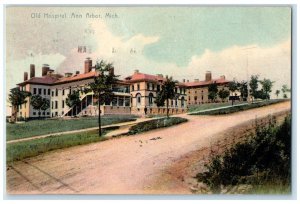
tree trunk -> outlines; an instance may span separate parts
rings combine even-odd
[[[169,118],[169,99],[167,99],[167,118]]]
[[[102,134],[101,133],[101,112],[100,101],[100,97],[98,97],[98,119],[99,133],[100,138]]]

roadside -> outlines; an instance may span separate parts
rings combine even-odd
[[[86,194],[123,194],[166,193],[170,194],[177,193],[191,193],[190,189],[186,189],[183,185],[177,185],[177,180],[172,183],[173,187],[167,186],[171,183],[162,184],[160,188],[156,188],[157,181],[166,170],[189,153],[205,148],[210,147],[213,142],[221,138],[223,134],[227,132],[231,133],[229,128],[234,128],[246,122],[251,122],[253,119],[268,116],[268,115],[290,110],[290,101],[241,112],[228,115],[216,116],[193,116],[185,115],[189,122],[167,128],[155,130],[136,135],[132,137],[122,137],[100,142],[53,151],[34,157],[13,163],[7,171],[7,192],[11,194],[30,194],[35,193],[54,194],[71,194],[75,193]]]

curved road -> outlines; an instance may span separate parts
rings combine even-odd
[[[180,115],[190,120],[186,123],[163,129],[153,131],[133,136],[113,139],[106,141],[49,152],[38,156],[14,163],[14,165],[9,167],[7,171],[7,192],[10,194],[70,194],[74,193],[85,194],[128,194],[161,193],[159,192],[151,191],[151,186],[154,180],[159,177],[164,169],[183,155],[209,145],[215,138],[218,133],[242,123],[261,117],[283,111],[290,110],[290,102],[284,102],[278,104],[236,113],[224,116],[198,116]],[[184,193],[184,189],[178,189],[178,192]]]

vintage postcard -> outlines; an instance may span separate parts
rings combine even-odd
[[[5,10],[6,134],[6,194],[10,196],[29,194],[34,195],[56,194],[103,195],[111,194],[152,195],[209,195],[239,194],[246,195],[291,195],[292,191],[291,144],[291,120],[292,8],[288,6],[140,6],[47,6],[22,6],[6,5]]]

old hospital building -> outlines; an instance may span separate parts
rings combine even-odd
[[[61,117],[75,115],[81,116],[88,115],[98,115],[97,101],[94,97],[92,92],[85,94],[80,92],[80,97],[81,103],[75,107],[67,107],[66,100],[69,93],[75,90],[81,89],[88,85],[93,79],[96,73],[91,59],[87,58],[83,64],[83,74],[76,70],[76,73],[65,73],[64,76],[55,72],[47,65],[42,65],[42,76],[35,76],[35,65],[31,64],[30,67],[29,77],[27,72],[24,73],[24,81],[18,84],[19,89],[29,91],[33,95],[38,94],[50,100],[50,109],[41,112],[41,117]],[[114,95],[112,101],[108,104],[101,106],[101,114],[134,114],[141,115],[145,114],[145,109],[147,109],[147,114],[166,114],[166,107],[157,107],[155,103],[156,94],[161,88],[162,83],[166,79],[162,74],[153,75],[141,73],[136,69],[131,76],[127,76],[124,80],[119,80],[118,84],[113,87]],[[196,78],[192,83],[188,80],[183,80],[177,83],[176,89],[177,97],[169,102],[170,114],[176,114],[186,112],[189,106],[194,105],[199,105],[210,102],[208,98],[208,85],[212,83],[217,83],[219,89],[224,87],[228,82],[223,75],[217,79],[212,79],[211,72],[206,72],[203,82]],[[28,98],[27,103],[22,105],[19,109],[18,115],[22,117],[29,118],[38,117],[38,111],[34,109],[30,104],[30,98]]]

